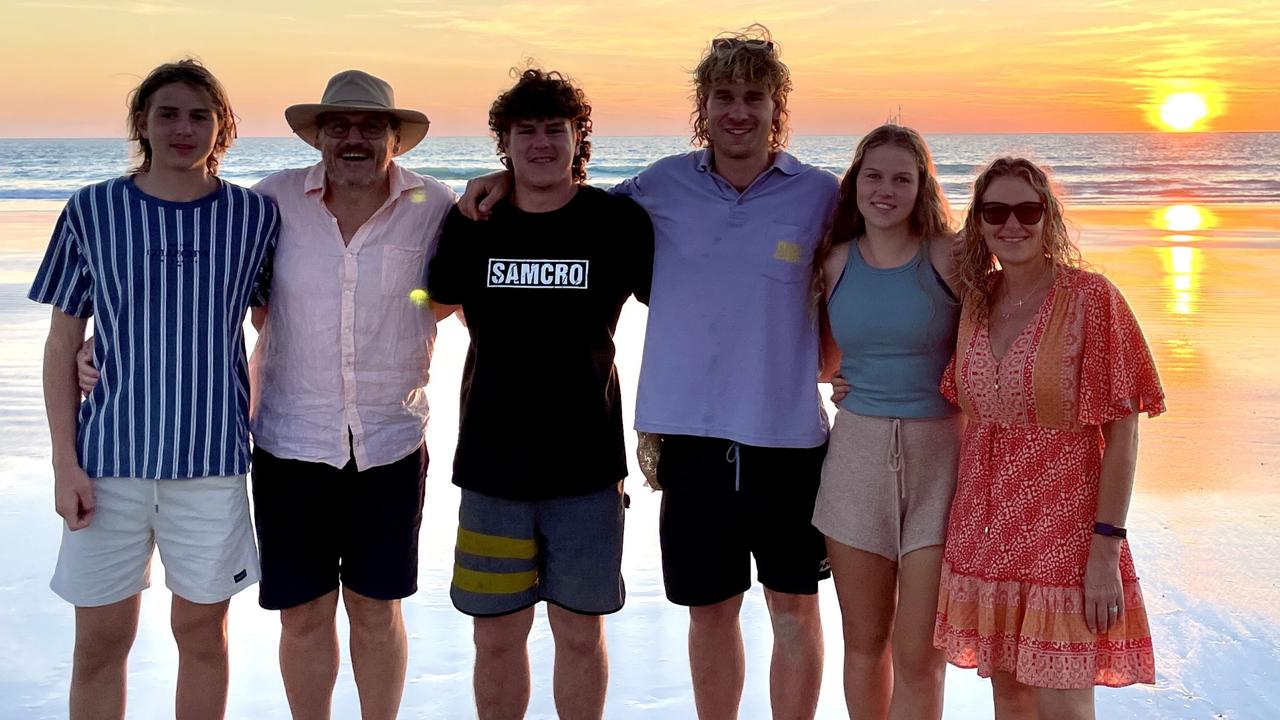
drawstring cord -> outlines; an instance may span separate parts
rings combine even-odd
[[[905,499],[905,485],[901,482],[900,472],[903,463],[901,429],[901,419],[895,418],[892,421],[891,435],[888,452],[887,465],[888,469],[898,475],[899,496]]]
[[[735,492],[740,491],[740,473],[741,467],[739,459],[739,443],[733,442],[726,453],[726,462],[733,463],[735,467]]]

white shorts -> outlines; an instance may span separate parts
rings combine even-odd
[[[165,571],[167,587],[176,595],[194,603],[207,604],[221,602],[259,580],[259,564],[249,509],[245,475],[184,479],[151,480],[131,478],[92,478],[96,507],[90,526],[74,532],[63,526],[63,536],[51,589],[66,601],[81,607],[103,606],[127,599],[150,585],[150,563],[154,548],[158,546]]]

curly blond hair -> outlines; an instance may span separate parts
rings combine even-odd
[[[975,302],[981,316],[988,311],[991,289],[990,274],[998,269],[996,258],[986,245],[982,231],[981,207],[985,193],[993,181],[1002,177],[1015,177],[1026,181],[1037,194],[1045,205],[1041,240],[1044,254],[1055,268],[1081,268],[1085,265],[1078,247],[1069,234],[1064,215],[1063,206],[1046,171],[1026,158],[1003,157],[993,161],[979,174],[974,183],[973,193],[964,223],[960,231],[960,245],[956,261],[956,274],[960,281],[965,300]]]
[[[753,24],[740,31],[723,34],[712,39],[693,72],[694,100],[692,144],[697,147],[711,147],[706,106],[712,88],[719,83],[761,83],[768,89],[775,107],[775,114],[770,133],[770,149],[775,152],[786,146],[790,136],[789,115],[787,99],[792,87],[789,68],[779,59],[779,49],[767,27],[760,24]]]

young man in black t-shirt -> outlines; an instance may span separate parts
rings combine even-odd
[[[437,252],[428,269],[428,290],[434,304],[462,306],[471,338],[462,382],[460,424],[453,479],[463,490],[451,599],[459,610],[475,617],[475,692],[479,717],[520,717],[527,707],[530,689],[527,641],[537,602],[545,599],[556,648],[555,703],[562,717],[602,717],[608,674],[602,616],[620,610],[625,594],[620,570],[623,533],[625,458],[620,392],[612,337],[623,304],[632,295],[647,303],[652,270],[653,240],[650,219],[636,203],[585,185],[591,123],[586,96],[558,73],[530,69],[490,107],[490,122],[504,164],[513,172],[513,192],[484,223],[469,221],[455,210],[447,218]]]

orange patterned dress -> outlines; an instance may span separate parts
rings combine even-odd
[[[1103,447],[1102,424],[1130,415],[1133,405],[1151,417],[1164,411],[1164,395],[1148,348],[1132,312],[1117,289],[1100,274],[1061,268],[1042,306],[1001,360],[992,355],[986,319],[978,317],[975,303],[966,303],[962,312],[956,353],[942,379],[942,393],[964,410],[969,421],[962,444],[958,481],[948,525],[934,642],[954,665],[977,669],[981,677],[1005,671],[1026,685],[1051,688],[1082,688],[1154,682],[1154,659],[1147,616],[1129,548],[1122,540],[1120,566],[1126,612],[1104,636],[1089,632],[1083,616],[1083,583],[1097,506]]]

